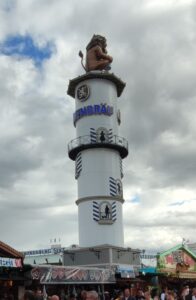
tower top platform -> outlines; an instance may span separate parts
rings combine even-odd
[[[106,71],[90,71],[69,81],[69,85],[68,87],[67,94],[74,98],[75,98],[75,91],[76,87],[80,82],[91,79],[105,79],[110,81],[114,83],[116,87],[117,91],[117,96],[120,97],[126,84],[125,82],[124,82],[118,77],[113,73],[110,73]]]

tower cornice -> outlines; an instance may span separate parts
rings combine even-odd
[[[113,73],[110,73],[106,71],[92,71],[77,77],[69,81],[69,85],[68,87],[67,94],[74,98],[75,98],[75,90],[77,85],[85,80],[92,79],[105,79],[110,81],[115,84],[117,92],[117,96],[120,97],[126,84],[125,82],[124,82],[118,77]]]
[[[83,202],[94,200],[100,201],[107,200],[114,200],[123,204],[125,200],[123,198],[119,197],[108,196],[102,195],[98,195],[100,196],[92,196],[80,198],[76,200],[76,204],[78,205]]]

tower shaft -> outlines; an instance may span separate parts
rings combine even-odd
[[[125,85],[122,81],[113,74],[107,72],[93,71],[74,79],[69,82],[68,94],[75,98],[76,109],[73,116],[73,122],[76,129],[76,138],[71,141],[68,146],[69,157],[75,161],[75,177],[78,182],[78,198],[76,202],[78,206],[79,222],[79,245],[82,247],[89,247],[104,244],[110,244],[114,246],[124,246],[124,240],[122,214],[123,195],[122,180],[123,175],[122,164],[122,159],[128,155],[128,143],[124,138],[119,137],[118,130],[120,123],[120,113],[117,103],[117,98],[121,93]]]

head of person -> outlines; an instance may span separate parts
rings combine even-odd
[[[124,296],[122,291],[119,291],[117,294],[117,298],[119,299],[123,299],[123,295]]]
[[[59,300],[59,296],[57,295],[52,295],[50,298],[50,300]]]
[[[195,286],[192,290],[192,295],[196,297],[196,288]]]
[[[84,300],[86,300],[87,292],[86,290],[82,290],[80,294],[81,295],[81,299]]]
[[[98,300],[99,298],[98,293],[97,292],[93,290],[94,291],[88,291],[86,294],[86,300]]]
[[[39,288],[35,290],[35,295],[37,296],[41,296],[42,294],[41,288],[40,290]]]
[[[150,290],[149,292],[148,290],[144,292],[144,294],[145,300],[150,300],[151,297],[150,292]]]
[[[185,285],[187,286],[184,286],[181,292],[181,297],[184,297],[188,295],[189,293],[189,286]]]
[[[129,288],[125,288],[124,291],[124,297],[126,298],[130,296],[130,289]]]
[[[138,289],[137,292],[137,296],[140,297],[144,296],[143,290],[142,289]]]
[[[167,300],[174,300],[175,296],[174,292],[170,290],[167,292]]]
[[[187,284],[185,287],[185,295],[188,295],[190,291],[189,286]]]
[[[23,298],[23,300],[35,300],[36,298],[35,294],[32,292],[34,291],[28,290],[26,291],[25,292]]]
[[[71,294],[69,298],[69,300],[76,300],[76,295],[75,294]]]
[[[159,296],[159,292],[157,288],[155,288],[151,290],[151,298],[154,299],[154,298]]]

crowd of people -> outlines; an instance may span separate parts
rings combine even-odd
[[[143,290],[144,289],[138,289],[135,296],[131,295],[130,290],[129,288],[125,288],[123,292],[121,291],[119,292],[118,297],[114,298],[114,300],[196,300],[196,287],[190,290],[188,286],[186,286],[179,290],[175,289],[173,290],[166,288],[168,287],[164,288],[161,292],[158,288],[147,289]]]
[[[73,294],[66,295],[65,293],[50,295],[40,289],[33,290],[26,290],[21,300],[196,300],[196,286],[191,289],[187,285],[179,290],[175,289],[168,289],[166,286],[161,292],[159,288],[148,289],[148,288],[143,289],[139,288],[134,295],[130,288],[126,287],[121,290],[115,290],[111,292],[106,291],[103,295],[94,290],[88,291],[84,290],[80,291],[79,295]],[[0,298],[0,300],[15,300],[13,296],[9,293]]]
[[[146,288],[144,289],[138,288],[134,296],[130,288],[126,287],[122,290],[116,290],[113,292],[105,292],[104,295],[100,295],[96,290],[88,291],[84,290],[80,291],[79,295],[73,294],[66,295],[65,293],[63,294],[51,295],[47,295],[46,291],[42,291],[40,288],[34,291],[30,290],[25,291],[24,295],[22,300],[196,300],[196,287],[191,288],[190,290],[189,286],[185,286],[179,290],[175,289],[171,290],[166,287],[161,291],[157,288],[151,288],[153,289]],[[15,300],[10,298],[2,298],[1,300]]]

